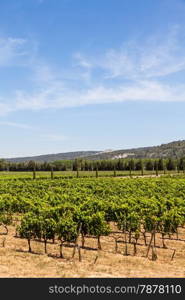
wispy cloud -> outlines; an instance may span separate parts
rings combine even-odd
[[[82,54],[78,52],[79,53],[75,53],[73,57],[75,58],[77,62],[75,63],[78,65],[82,67],[90,69],[93,68],[93,64],[87,59],[85,57],[84,58]]]
[[[24,52],[20,51],[21,48],[23,44],[25,44],[26,41],[24,39],[4,38],[0,38],[0,66],[6,66],[13,63],[13,59],[18,58],[16,57],[24,56]]]
[[[89,56],[89,57],[78,53],[76,57],[79,63],[83,67],[87,67],[93,69],[100,69],[103,71],[106,78],[119,78],[134,80],[138,79],[155,78],[166,76],[180,71],[185,70],[185,47],[182,46],[185,39],[185,33],[177,26],[173,26],[170,32],[165,36],[154,36],[142,41],[131,40],[125,43],[118,49],[110,49],[98,57]]]
[[[0,99],[0,116],[6,115],[11,112],[12,112],[12,108],[10,104],[6,102],[3,101],[7,99],[1,98]]]
[[[35,55],[31,55],[34,60],[34,64],[28,64],[35,86],[31,92],[23,89],[14,91],[13,101],[0,97],[0,115],[22,110],[30,110],[55,109],[105,103],[114,103],[126,101],[185,101],[185,84],[184,80],[173,82],[168,81],[169,76],[185,71],[185,34],[178,26],[174,26],[168,33],[165,38],[160,36],[151,37],[143,41],[132,41],[125,43],[118,49],[109,49],[103,53],[96,57],[84,55],[80,53],[76,53],[73,57],[74,63],[70,66],[62,70],[52,67]],[[4,53],[4,62],[11,62],[12,57],[24,55],[23,49],[18,47],[24,45],[25,41],[21,39],[14,39],[7,42],[11,50],[6,58]],[[54,139],[59,139],[55,135]],[[7,52],[3,49],[3,53]]]
[[[103,85],[99,85],[91,88],[87,90],[80,91],[76,91],[72,92],[67,90],[65,91],[58,89],[53,88],[31,95],[24,94],[20,95],[15,104],[15,110],[35,110],[65,108],[74,107],[97,104],[114,103],[126,101],[181,101],[185,101],[185,86],[184,84],[173,87],[167,84],[162,83],[155,81],[146,81],[140,81],[127,84],[123,84],[117,87],[107,87]]]
[[[50,83],[55,81],[56,83],[56,71],[52,70],[51,66],[43,62],[42,63],[37,61],[35,61],[35,64],[31,66],[32,70],[34,74],[33,78],[32,78],[37,84],[42,85]]]
[[[26,66],[30,64],[37,48],[35,44],[23,38],[4,37],[0,37],[0,67],[21,66]]]

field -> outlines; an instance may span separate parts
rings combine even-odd
[[[9,179],[20,179],[33,178],[33,172],[15,172],[1,171],[0,174],[0,180]],[[115,177],[115,174],[117,178],[118,177],[130,177],[130,171],[116,171],[116,175],[115,173],[114,175],[114,171],[98,171],[98,177]],[[75,171],[55,171],[54,173],[54,177],[57,178],[76,178],[77,176],[77,172]],[[131,172],[131,176],[143,176],[156,175],[156,170],[152,171],[144,170],[144,171],[143,175],[141,171],[133,171]],[[96,177],[96,171],[79,171],[79,177],[82,178]],[[49,171],[37,171],[36,174],[36,178],[38,179],[51,178],[51,172]],[[164,174],[164,171],[159,170],[158,173],[159,175],[181,175],[184,173],[181,170],[178,174],[178,172],[173,170],[172,171],[166,170],[165,173],[167,174]]]
[[[55,174],[55,179],[51,180],[49,172],[37,174],[37,180],[32,180],[32,173],[15,173],[11,174],[7,172],[0,174],[0,277],[7,277],[185,277],[185,178],[182,174],[177,176],[164,176],[157,178],[110,178],[106,173],[98,178],[70,178],[69,173]],[[73,177],[77,173],[73,172]]]

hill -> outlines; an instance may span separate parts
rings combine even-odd
[[[185,140],[180,140],[165,144],[157,145],[159,146],[144,147],[128,149],[118,150],[94,151],[82,151],[70,152],[54,154],[43,155],[30,157],[12,158],[6,159],[7,161],[16,162],[20,162],[32,160],[37,161],[44,162],[42,161],[50,162],[60,160],[72,160],[78,158],[82,158],[90,160],[110,159],[123,158],[170,158],[168,157],[174,158],[178,158],[185,157]]]
[[[26,157],[11,158],[5,159],[6,161],[15,162],[23,162],[32,160],[40,162],[50,162],[60,160],[72,160],[76,158],[84,157],[94,155],[98,152],[96,151],[78,151],[74,152],[70,152],[54,154],[43,155]]]
[[[165,144],[163,144],[156,146],[146,147],[127,149],[113,151],[107,152],[108,151],[102,152],[100,152],[90,156],[87,156],[86,159],[96,160],[101,159],[106,159],[127,158],[170,158],[168,157],[174,158],[178,158],[185,157],[185,140],[180,140],[182,141],[176,141]]]

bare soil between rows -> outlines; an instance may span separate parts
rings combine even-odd
[[[93,238],[86,238],[85,247],[81,249],[82,261],[79,263],[78,252],[72,260],[73,245],[66,245],[64,248],[64,259],[59,258],[59,244],[57,240],[54,245],[51,241],[48,244],[48,254],[44,254],[44,242],[34,241],[31,242],[33,253],[28,253],[28,245],[26,240],[15,237],[15,227],[9,226],[9,235],[5,236],[1,227],[0,244],[0,277],[17,278],[49,277],[60,278],[68,277],[69,278],[91,278],[102,277],[106,278],[113,277],[131,278],[136,277],[140,278],[143,277],[148,278],[152,277],[163,278],[171,277],[176,278],[180,277],[185,278],[185,230],[180,228],[179,235],[180,240],[176,240],[176,235],[172,236],[173,240],[165,239],[167,249],[162,248],[162,239],[157,235],[156,244],[157,260],[153,261],[151,252],[148,259],[146,257],[147,246],[144,245],[144,241],[142,237],[138,240],[137,255],[133,256],[134,251],[133,244],[128,244],[128,256],[123,255],[125,247],[122,236],[118,244],[117,254],[115,251],[115,241],[112,233],[109,237],[101,237],[102,248],[101,252],[97,250],[97,239]],[[174,248],[176,249],[174,258],[171,260]],[[120,236],[120,232],[116,234]],[[149,235],[147,241],[149,243]],[[3,241],[5,245],[3,246]]]

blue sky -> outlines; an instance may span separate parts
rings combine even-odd
[[[83,150],[122,149],[143,146],[155,145],[185,138],[185,124],[184,120],[185,100],[185,0],[42,0],[1,0],[0,5],[0,136],[1,142],[0,157],[10,157],[54,153]]]

